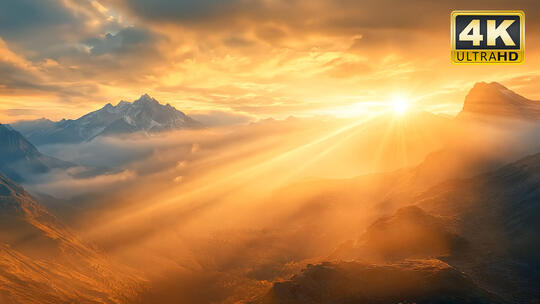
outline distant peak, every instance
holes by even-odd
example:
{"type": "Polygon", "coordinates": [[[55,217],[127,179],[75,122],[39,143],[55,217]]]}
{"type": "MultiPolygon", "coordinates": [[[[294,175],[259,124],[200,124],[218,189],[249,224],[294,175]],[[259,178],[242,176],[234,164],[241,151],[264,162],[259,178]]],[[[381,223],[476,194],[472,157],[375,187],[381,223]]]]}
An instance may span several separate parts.
{"type": "Polygon", "coordinates": [[[43,122],[53,122],[49,119],[44,117],[42,117],[36,121],[43,122]]]}
{"type": "Polygon", "coordinates": [[[122,100],[117,104],[117,108],[118,106],[120,107],[131,104],[131,103],[127,101],[122,100]]]}
{"type": "Polygon", "coordinates": [[[159,102],[155,99],[149,95],[148,94],[144,94],[140,96],[139,99],[135,100],[134,103],[135,104],[149,104],[147,103],[154,104],[159,104],[159,102]]]}
{"type": "Polygon", "coordinates": [[[487,90],[496,91],[511,91],[503,85],[497,82],[489,82],[491,83],[483,82],[477,82],[473,87],[470,92],[481,90],[483,91],[487,90]]]}
{"type": "Polygon", "coordinates": [[[496,82],[487,83],[485,82],[477,82],[473,87],[466,96],[465,101],[465,107],[470,104],[479,104],[489,105],[493,106],[494,104],[507,103],[509,99],[515,98],[526,99],[521,96],[510,90],[501,84],[496,82]]]}
{"type": "Polygon", "coordinates": [[[9,131],[13,131],[13,130],[9,124],[4,124],[0,123],[0,128],[4,128],[8,130],[9,131]]]}
{"type": "Polygon", "coordinates": [[[477,82],[466,96],[463,108],[460,114],[471,114],[495,116],[511,118],[519,116],[524,116],[537,115],[532,113],[537,111],[531,108],[533,105],[531,101],[507,88],[502,84],[495,82],[485,83],[487,82],[477,82]]]}

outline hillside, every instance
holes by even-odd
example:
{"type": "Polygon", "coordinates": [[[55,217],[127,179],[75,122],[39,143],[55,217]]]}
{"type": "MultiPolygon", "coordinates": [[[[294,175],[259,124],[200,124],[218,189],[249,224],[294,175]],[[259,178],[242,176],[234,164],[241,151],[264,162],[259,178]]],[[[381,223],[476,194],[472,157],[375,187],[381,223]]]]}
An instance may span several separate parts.
{"type": "Polygon", "coordinates": [[[117,265],[93,248],[83,242],[38,203],[22,188],[4,176],[0,175],[0,300],[4,303],[131,303],[144,288],[144,282],[133,271],[117,265]]]}

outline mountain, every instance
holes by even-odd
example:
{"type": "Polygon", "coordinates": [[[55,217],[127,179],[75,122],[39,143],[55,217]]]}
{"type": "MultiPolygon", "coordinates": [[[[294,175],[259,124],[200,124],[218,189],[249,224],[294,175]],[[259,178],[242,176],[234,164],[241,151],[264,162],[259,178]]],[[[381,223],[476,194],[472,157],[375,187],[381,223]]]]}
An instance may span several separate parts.
{"type": "Polygon", "coordinates": [[[309,265],[299,274],[286,281],[275,283],[267,295],[257,302],[261,304],[297,304],[333,303],[337,304],[358,303],[388,304],[403,303],[431,303],[435,304],[460,303],[504,303],[501,299],[476,285],[471,279],[454,268],[438,260],[415,260],[396,263],[374,265],[355,261],[347,262],[326,262],[316,265],[309,265]]]}
{"type": "Polygon", "coordinates": [[[540,150],[540,143],[538,136],[540,129],[540,101],[532,101],[517,94],[497,83],[488,83],[480,82],[475,84],[466,97],[463,108],[454,121],[451,131],[442,149],[434,151],[428,154],[423,161],[409,171],[409,183],[401,188],[410,188],[411,185],[418,190],[423,190],[446,180],[456,178],[467,178],[484,172],[491,171],[511,161],[540,150]]]}
{"type": "MultiPolygon", "coordinates": [[[[315,260],[319,264],[309,265],[288,280],[275,282],[269,292],[256,303],[499,303],[537,303],[540,299],[540,225],[537,220],[540,215],[540,152],[488,172],[468,178],[448,180],[408,198],[410,205],[401,208],[392,214],[381,216],[365,229],[358,239],[344,242],[329,256],[315,260]]],[[[364,201],[358,200],[352,204],[344,203],[348,213],[355,213],[360,222],[364,213],[371,211],[364,206],[363,212],[350,208],[364,201]]],[[[318,220],[325,223],[327,230],[318,233],[327,235],[334,228],[324,213],[318,212],[318,220]]],[[[366,190],[361,189],[362,184],[356,184],[356,194],[361,198],[366,190]]],[[[386,185],[394,183],[391,174],[380,179],[390,178],[386,185]]],[[[313,241],[307,238],[303,244],[308,244],[313,241]]],[[[325,198],[336,200],[335,196],[331,195],[325,198]]],[[[340,225],[345,229],[351,224],[340,225]]],[[[334,217],[334,221],[346,221],[334,217]]],[[[321,204],[311,200],[312,204],[321,204]]]]}
{"type": "Polygon", "coordinates": [[[55,168],[67,168],[75,165],[66,162],[41,154],[34,145],[27,140],[18,132],[14,130],[8,125],[0,124],[0,172],[2,172],[14,180],[18,181],[22,181],[30,175],[46,173],[55,168]]]}
{"type": "Polygon", "coordinates": [[[372,261],[397,261],[405,259],[447,256],[463,250],[466,243],[464,239],[448,228],[447,218],[432,215],[417,206],[408,206],[399,209],[392,216],[383,216],[370,225],[359,239],[355,242],[347,242],[338,247],[328,259],[351,259],[360,258],[372,261]]]}
{"type": "Polygon", "coordinates": [[[417,205],[431,214],[454,219],[453,229],[467,240],[469,249],[458,256],[451,255],[447,259],[451,264],[474,277],[477,281],[517,303],[527,303],[540,300],[540,226],[537,219],[540,215],[540,154],[535,154],[491,172],[468,179],[449,181],[431,189],[415,199],[417,205]]]}
{"type": "Polygon", "coordinates": [[[12,124],[11,123],[11,127],[16,126],[17,131],[23,134],[31,134],[31,132],[40,130],[41,129],[46,129],[53,128],[55,124],[55,122],[45,118],[40,118],[42,119],[23,121],[16,122],[12,124]]]}
{"type": "Polygon", "coordinates": [[[155,132],[178,129],[198,127],[200,123],[168,104],[163,105],[149,95],[145,94],[133,102],[120,101],[115,107],[109,103],[99,110],[89,113],[75,120],[63,120],[55,122],[45,119],[19,122],[12,124],[13,128],[20,131],[31,142],[37,145],[60,143],[77,143],[91,140],[96,137],[100,136],[139,132],[155,132]]]}
{"type": "Polygon", "coordinates": [[[117,265],[78,238],[53,215],[31,197],[23,188],[1,174],[0,177],[0,303],[131,303],[144,288],[144,282],[132,271],[117,265]]]}
{"type": "Polygon", "coordinates": [[[495,82],[490,83],[480,82],[475,84],[466,97],[463,108],[457,118],[477,118],[481,117],[486,118],[499,118],[538,121],[540,120],[540,101],[533,101],[519,95],[500,84],[495,82]]]}
{"type": "Polygon", "coordinates": [[[496,293],[510,303],[533,303],[540,299],[540,236],[540,226],[537,219],[540,215],[540,153],[529,156],[491,172],[481,174],[471,178],[450,180],[435,186],[410,200],[413,205],[401,208],[394,215],[381,217],[368,227],[360,238],[355,241],[346,242],[339,246],[329,258],[333,260],[366,260],[372,262],[397,262],[395,260],[436,258],[441,259],[456,269],[466,274],[483,288],[496,293]]]}

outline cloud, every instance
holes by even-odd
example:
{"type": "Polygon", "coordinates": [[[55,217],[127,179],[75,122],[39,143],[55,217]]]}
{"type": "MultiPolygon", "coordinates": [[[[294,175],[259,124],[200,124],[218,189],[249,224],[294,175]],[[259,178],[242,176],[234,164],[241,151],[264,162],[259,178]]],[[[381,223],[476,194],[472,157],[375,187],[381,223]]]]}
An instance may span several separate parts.
{"type": "Polygon", "coordinates": [[[75,25],[78,23],[75,15],[59,1],[53,0],[44,0],[40,1],[26,0],[5,0],[0,3],[0,35],[16,39],[23,38],[16,36],[36,30],[42,30],[60,27],[66,25],[75,25]]]}
{"type": "MultiPolygon", "coordinates": [[[[490,1],[486,0],[467,1],[463,0],[458,0],[451,3],[439,1],[417,0],[406,2],[391,0],[372,0],[362,1],[346,0],[330,1],[326,0],[306,1],[297,0],[293,1],[283,0],[230,0],[222,1],[214,0],[192,1],[159,0],[155,1],[135,0],[111,0],[111,4],[121,6],[144,20],[159,23],[172,23],[220,30],[229,30],[238,26],[258,26],[265,27],[269,24],[278,25],[304,33],[317,32],[349,32],[368,29],[399,29],[414,28],[425,31],[427,25],[432,26],[447,25],[450,11],[457,8],[464,9],[470,8],[487,7],[491,9],[502,9],[507,8],[507,2],[503,0],[490,1]],[[227,28],[219,27],[223,24],[229,24],[227,28]],[[440,16],[443,20],[437,20],[440,16]]],[[[537,2],[530,0],[516,1],[515,6],[535,15],[539,6],[537,2]]]]}
{"type": "Polygon", "coordinates": [[[255,43],[254,41],[240,36],[233,36],[235,35],[228,37],[222,41],[227,45],[231,47],[249,47],[254,45],[255,43]]]}
{"type": "Polygon", "coordinates": [[[72,168],[66,171],[60,171],[56,170],[42,176],[37,180],[24,186],[30,191],[36,193],[53,193],[57,198],[68,199],[78,196],[100,192],[108,192],[115,188],[125,186],[126,183],[136,179],[136,174],[129,170],[124,170],[120,172],[112,173],[108,173],[87,177],[74,178],[73,176],[79,174],[81,170],[87,170],[83,168],[72,168]]]}
{"type": "MultiPolygon", "coordinates": [[[[295,133],[305,129],[307,125],[313,125],[324,130],[326,125],[318,120],[295,120],[275,121],[247,124],[249,116],[217,111],[200,113],[200,119],[204,116],[212,121],[216,126],[195,130],[181,130],[154,134],[150,136],[142,133],[115,137],[99,137],[89,142],[77,144],[57,144],[40,146],[40,152],[67,161],[86,167],[87,169],[78,168],[74,171],[66,172],[57,172],[38,179],[35,186],[40,188],[42,192],[50,188],[49,194],[62,197],[64,192],[72,194],[70,180],[76,185],[83,185],[85,179],[91,178],[90,184],[99,181],[111,181],[121,172],[127,171],[140,178],[155,178],[163,181],[163,185],[174,182],[180,175],[183,182],[192,182],[193,176],[202,176],[202,172],[213,171],[216,165],[230,164],[250,160],[252,149],[264,151],[278,149],[278,146],[269,145],[267,141],[273,142],[282,140],[283,136],[273,133],[280,130],[284,132],[295,133]]],[[[126,179],[121,181],[130,182],[126,179]]]]}
{"type": "Polygon", "coordinates": [[[48,0],[40,1],[8,1],[0,3],[0,27],[1,47],[12,50],[24,65],[2,64],[0,72],[5,80],[2,84],[4,94],[23,94],[23,90],[44,92],[49,95],[68,103],[81,103],[80,96],[84,96],[85,101],[100,94],[99,87],[107,84],[112,81],[132,82],[144,74],[132,65],[133,60],[137,60],[139,68],[143,70],[159,61],[160,57],[156,50],[160,37],[149,29],[141,28],[128,23],[123,23],[119,14],[106,8],[97,1],[48,0]]]}
{"type": "Polygon", "coordinates": [[[7,109],[2,111],[9,116],[20,116],[35,115],[39,115],[40,111],[35,109],[7,109]]]}
{"type": "MultiPolygon", "coordinates": [[[[0,93],[9,94],[13,94],[19,92],[34,92],[55,92],[61,94],[69,93],[71,88],[63,88],[53,83],[49,83],[45,80],[46,76],[40,68],[22,56],[12,51],[0,36],[0,75],[2,75],[2,81],[0,84],[0,93]]],[[[75,92],[71,91],[73,93],[78,94],[75,92]]]]}
{"type": "Polygon", "coordinates": [[[53,155],[61,159],[89,167],[100,168],[124,168],[132,162],[148,157],[150,157],[157,144],[150,137],[146,143],[140,138],[133,136],[122,139],[114,137],[99,137],[91,141],[78,144],[59,144],[40,146],[40,151],[48,155],[53,155]]]}
{"type": "Polygon", "coordinates": [[[214,110],[212,111],[201,111],[188,114],[196,120],[201,122],[207,126],[222,126],[248,123],[254,121],[255,117],[249,115],[232,112],[214,110]]]}
{"type": "Polygon", "coordinates": [[[155,37],[149,32],[145,30],[132,27],[127,27],[114,34],[108,33],[102,38],[96,38],[90,39],[85,43],[90,46],[90,53],[97,56],[105,54],[119,54],[131,52],[138,52],[143,49],[146,49],[152,45],[155,41],[155,37]]]}
{"type": "Polygon", "coordinates": [[[0,90],[42,90],[53,89],[43,84],[35,74],[28,70],[6,62],[0,62],[0,74],[8,76],[3,79],[1,87],[0,85],[0,90]]]}
{"type": "MultiPolygon", "coordinates": [[[[409,2],[382,0],[355,1],[351,0],[326,1],[240,0],[166,1],[121,0],[77,1],[71,0],[19,1],[8,0],[1,3],[4,20],[19,19],[3,23],[0,32],[8,47],[27,63],[23,66],[3,65],[1,72],[5,80],[0,95],[20,95],[26,102],[28,93],[41,94],[45,103],[56,104],[69,119],[95,109],[97,105],[116,100],[133,98],[145,92],[185,110],[202,111],[221,109],[244,112],[258,117],[300,115],[326,108],[361,102],[383,102],[389,91],[407,90],[410,95],[423,96],[452,84],[458,90],[486,77],[499,81],[508,74],[504,67],[483,68],[463,67],[457,68],[448,64],[448,21],[450,11],[456,8],[507,8],[506,2],[501,0],[455,1],[451,3],[420,0],[409,2]]],[[[513,68],[513,76],[527,75],[538,70],[537,41],[532,38],[527,40],[528,57],[524,65],[513,68]]],[[[538,30],[538,1],[516,1],[515,6],[524,9],[527,15],[527,37],[535,37],[538,30]]],[[[446,96],[438,102],[445,104],[460,104],[463,98],[446,96]]]]}
{"type": "MultiPolygon", "coordinates": [[[[35,63],[20,55],[12,51],[0,36],[0,73],[2,80],[0,83],[0,96],[8,97],[21,95],[29,99],[29,96],[45,96],[45,98],[61,98],[66,102],[82,97],[86,98],[96,92],[97,88],[96,84],[91,82],[85,82],[67,83],[62,80],[51,78],[50,69],[57,69],[56,65],[51,61],[39,62],[35,63]]],[[[1,109],[0,111],[9,117],[17,116],[21,116],[21,111],[14,111],[8,108],[14,106],[28,108],[30,103],[26,100],[20,100],[16,103],[3,102],[7,109],[1,109]]],[[[45,112],[40,113],[35,107],[32,114],[26,109],[27,118],[38,117],[46,116],[45,112]]],[[[39,108],[44,111],[44,106],[39,108]]]]}
{"type": "Polygon", "coordinates": [[[9,45],[17,49],[20,54],[35,63],[50,58],[60,58],[75,48],[79,47],[80,41],[99,34],[105,31],[112,31],[119,27],[118,22],[111,20],[92,5],[91,1],[51,0],[38,1],[26,0],[19,1],[7,0],[0,3],[0,34],[9,45]]]}
{"type": "Polygon", "coordinates": [[[243,4],[250,7],[249,2],[251,1],[225,0],[205,0],[195,1],[183,0],[177,1],[159,0],[153,1],[133,0],[131,1],[127,1],[127,5],[142,16],[146,18],[167,21],[177,21],[182,20],[187,21],[192,20],[212,18],[232,10],[243,4]]]}

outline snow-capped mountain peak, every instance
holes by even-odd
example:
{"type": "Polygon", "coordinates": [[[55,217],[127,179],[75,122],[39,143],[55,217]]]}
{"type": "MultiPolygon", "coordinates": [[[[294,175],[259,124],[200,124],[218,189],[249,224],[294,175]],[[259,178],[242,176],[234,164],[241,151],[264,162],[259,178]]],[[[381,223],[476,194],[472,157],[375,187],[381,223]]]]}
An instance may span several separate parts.
{"type": "Polygon", "coordinates": [[[138,99],[133,102],[133,105],[143,105],[147,104],[156,105],[160,105],[160,103],[158,101],[147,94],[143,94],[138,99]]]}
{"type": "MultiPolygon", "coordinates": [[[[169,104],[165,105],[160,104],[157,100],[147,94],[144,94],[132,102],[120,101],[116,106],[108,102],[102,109],[91,112],[75,120],[63,120],[41,127],[36,121],[33,128],[23,128],[20,133],[27,134],[30,141],[38,145],[43,144],[87,141],[99,136],[138,132],[138,131],[149,132],[149,133],[175,129],[190,128],[201,126],[199,122],[186,115],[169,104]]],[[[19,124],[22,126],[28,125],[28,122],[19,124]]],[[[14,124],[16,129],[18,124],[14,124]]]]}

